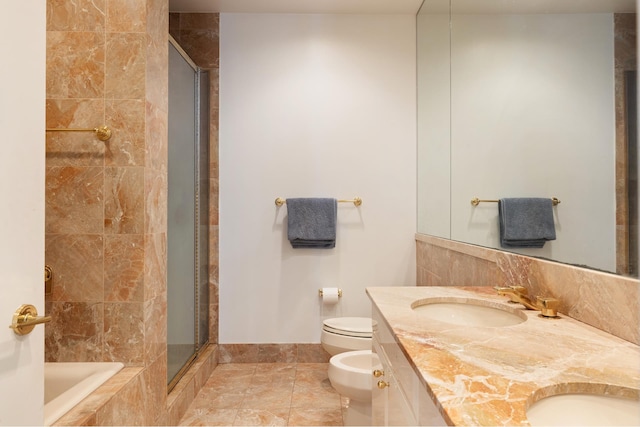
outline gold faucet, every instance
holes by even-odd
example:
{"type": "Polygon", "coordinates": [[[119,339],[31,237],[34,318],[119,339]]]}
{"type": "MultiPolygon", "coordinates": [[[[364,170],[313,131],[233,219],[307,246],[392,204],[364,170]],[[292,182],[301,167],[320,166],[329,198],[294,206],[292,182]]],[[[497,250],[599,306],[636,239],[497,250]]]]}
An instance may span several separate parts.
{"type": "Polygon", "coordinates": [[[519,303],[532,310],[539,310],[542,317],[554,318],[558,317],[557,312],[559,306],[559,302],[556,298],[543,297],[537,296],[535,302],[529,298],[527,289],[522,286],[513,286],[503,287],[495,286],[494,288],[499,295],[509,296],[510,302],[519,303]]]}

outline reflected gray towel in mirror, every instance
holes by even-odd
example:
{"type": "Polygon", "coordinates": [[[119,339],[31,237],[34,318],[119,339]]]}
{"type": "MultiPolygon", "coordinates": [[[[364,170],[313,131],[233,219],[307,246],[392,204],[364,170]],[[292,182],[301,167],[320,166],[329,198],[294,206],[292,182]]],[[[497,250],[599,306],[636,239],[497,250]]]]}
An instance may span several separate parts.
{"type": "Polygon", "coordinates": [[[335,247],[336,239],[337,200],[332,198],[291,198],[286,200],[288,215],[288,228],[287,232],[288,238],[293,248],[318,248],[329,249],[335,247]]]}
{"type": "Polygon", "coordinates": [[[548,198],[504,198],[499,200],[499,211],[500,243],[503,248],[542,248],[547,240],[556,240],[552,200],[548,198]]]}

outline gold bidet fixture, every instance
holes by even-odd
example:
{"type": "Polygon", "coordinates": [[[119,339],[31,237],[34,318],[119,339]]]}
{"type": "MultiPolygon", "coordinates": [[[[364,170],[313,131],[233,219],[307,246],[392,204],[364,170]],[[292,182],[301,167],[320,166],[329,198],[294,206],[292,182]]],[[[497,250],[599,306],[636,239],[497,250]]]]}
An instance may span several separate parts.
{"type": "Polygon", "coordinates": [[[513,286],[503,287],[495,286],[494,288],[499,295],[509,296],[510,302],[519,303],[532,310],[537,310],[541,312],[540,315],[547,318],[558,318],[557,311],[560,302],[554,298],[537,296],[535,302],[529,298],[527,289],[522,286],[513,286]]]}

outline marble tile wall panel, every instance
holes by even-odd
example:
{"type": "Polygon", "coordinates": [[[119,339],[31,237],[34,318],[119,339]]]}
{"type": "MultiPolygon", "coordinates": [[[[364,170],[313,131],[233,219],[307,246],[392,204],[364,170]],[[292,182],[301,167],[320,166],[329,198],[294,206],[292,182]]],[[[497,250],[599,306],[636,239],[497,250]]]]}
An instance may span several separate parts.
{"type": "Polygon", "coordinates": [[[105,71],[105,33],[84,31],[79,32],[59,31],[47,31],[46,76],[46,91],[48,99],[61,98],[100,98],[104,96],[105,71]]]}
{"type": "Polygon", "coordinates": [[[149,168],[145,168],[144,175],[144,218],[145,234],[150,234],[165,233],[167,226],[167,214],[166,210],[168,197],[168,177],[166,171],[160,172],[149,168]]]}
{"type": "Polygon", "coordinates": [[[45,208],[46,212],[45,225],[45,233],[59,234],[63,233],[80,234],[101,234],[103,230],[103,211],[104,190],[103,186],[104,176],[103,168],[97,167],[46,167],[46,195],[45,208]]]}
{"type": "Polygon", "coordinates": [[[105,426],[109,425],[114,426],[138,426],[145,425],[144,397],[143,376],[138,375],[128,382],[103,406],[96,411],[96,425],[105,426]]]}
{"type": "Polygon", "coordinates": [[[104,245],[105,249],[104,262],[104,301],[135,302],[142,302],[144,298],[144,258],[145,252],[143,235],[128,235],[106,235],[104,245]]]}
{"type": "Polygon", "coordinates": [[[145,135],[145,140],[147,143],[145,151],[145,165],[154,170],[163,171],[168,169],[168,138],[167,117],[166,112],[158,108],[149,102],[146,102],[145,107],[146,124],[145,135]]]}
{"type": "MultiPolygon", "coordinates": [[[[47,166],[102,166],[106,149],[106,145],[89,132],[46,132],[46,140],[47,166]]],[[[103,123],[105,114],[104,101],[100,99],[47,99],[46,104],[46,127],[51,129],[68,128],[93,128],[103,123]]]]}
{"type": "MultiPolygon", "coordinates": [[[[147,45],[146,78],[146,101],[158,109],[166,113],[168,109],[168,60],[167,37],[169,22],[168,0],[147,0],[146,5],[146,11],[147,15],[146,24],[147,45]]],[[[164,136],[164,142],[166,143],[167,136],[164,136]]]]}
{"type": "Polygon", "coordinates": [[[144,341],[143,318],[143,302],[104,302],[104,348],[103,361],[118,361],[123,363],[127,366],[138,366],[144,364],[143,355],[139,350],[144,341]]]}
{"type": "Polygon", "coordinates": [[[105,101],[105,122],[113,129],[118,129],[112,135],[111,139],[105,144],[106,150],[104,161],[106,166],[145,166],[145,104],[143,100],[115,100],[111,99],[105,101]]]}
{"type": "Polygon", "coordinates": [[[150,300],[160,296],[166,296],[166,273],[167,251],[166,234],[161,233],[155,234],[145,234],[144,239],[145,248],[144,269],[144,301],[150,300]]]}
{"type": "Polygon", "coordinates": [[[167,343],[167,310],[166,293],[144,302],[143,312],[144,330],[144,362],[147,367],[161,356],[166,355],[167,343]]]}
{"type": "Polygon", "coordinates": [[[46,21],[47,31],[91,31],[102,32],[105,28],[105,20],[106,0],[77,0],[73,1],[65,0],[47,0],[47,16],[46,21]]]}
{"type": "Polygon", "coordinates": [[[328,363],[330,356],[322,347],[320,344],[297,344],[297,363],[328,363]]]}
{"type": "Polygon", "coordinates": [[[203,68],[219,68],[219,14],[195,13],[181,13],[179,23],[179,30],[171,34],[179,34],[176,39],[197,65],[203,68]]]}
{"type": "Polygon", "coordinates": [[[106,0],[106,32],[144,32],[146,27],[146,0],[106,0]]]}
{"type": "Polygon", "coordinates": [[[49,301],[90,302],[101,302],[103,298],[103,267],[104,263],[103,240],[102,235],[73,234],[45,234],[45,262],[54,270],[52,293],[49,297],[49,301]]]}
{"type": "Polygon", "coordinates": [[[147,424],[156,425],[167,425],[162,422],[167,413],[166,407],[167,391],[167,375],[166,352],[165,355],[160,357],[155,361],[147,366],[143,373],[144,383],[145,404],[141,411],[144,412],[144,418],[147,424]]]}
{"type": "Polygon", "coordinates": [[[98,362],[103,361],[103,339],[104,303],[68,302],[46,302],[46,314],[53,318],[52,322],[45,325],[45,360],[49,362],[98,362]]]}
{"type": "Polygon", "coordinates": [[[104,234],[142,234],[144,230],[144,167],[109,167],[104,169],[104,234]]]}
{"type": "Polygon", "coordinates": [[[116,99],[145,99],[146,36],[142,33],[107,33],[106,44],[105,89],[105,97],[116,99]]]}
{"type": "MultiPolygon", "coordinates": [[[[58,320],[47,326],[47,360],[121,360],[128,364],[145,364],[141,391],[125,392],[126,398],[117,397],[118,404],[85,417],[84,422],[94,424],[125,423],[116,409],[132,402],[143,418],[126,419],[126,423],[167,424],[169,417],[166,402],[166,276],[166,227],[168,55],[166,41],[169,19],[168,0],[47,0],[47,127],[94,127],[105,123],[113,129],[113,137],[108,143],[97,143],[92,134],[47,134],[47,215],[48,259],[60,264],[60,288],[47,298],[47,310],[58,320]],[[74,263],[63,255],[68,245],[74,245],[70,254],[87,246],[90,235],[100,252],[88,261],[89,253],[76,258],[83,261],[93,287],[84,289],[69,283],[77,283],[74,263]],[[104,266],[99,272],[100,257],[104,266]]],[[[211,367],[218,356],[214,351],[203,366],[211,367]]],[[[217,318],[217,297],[210,307],[217,318]]],[[[172,409],[177,421],[184,411],[172,409]]],[[[217,266],[213,274],[217,293],[217,266]]],[[[213,330],[217,342],[217,320],[213,330]]]]}
{"type": "Polygon", "coordinates": [[[219,344],[219,363],[327,363],[330,357],[328,353],[322,348],[320,344],[219,344]]]}
{"type": "Polygon", "coordinates": [[[636,344],[640,344],[640,282],[636,279],[515,254],[476,246],[425,235],[416,234],[417,250],[418,286],[460,286],[459,281],[431,280],[435,277],[450,277],[449,269],[457,265],[459,269],[469,265],[470,277],[477,275],[474,285],[498,286],[520,285],[525,286],[531,296],[540,295],[557,298],[561,304],[559,312],[636,344]]]}

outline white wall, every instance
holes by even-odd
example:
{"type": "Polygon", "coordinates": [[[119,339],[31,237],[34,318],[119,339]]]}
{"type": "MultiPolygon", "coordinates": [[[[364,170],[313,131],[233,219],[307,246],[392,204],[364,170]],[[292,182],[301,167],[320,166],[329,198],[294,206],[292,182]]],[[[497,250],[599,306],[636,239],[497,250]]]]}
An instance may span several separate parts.
{"type": "Polygon", "coordinates": [[[331,15],[221,14],[220,32],[220,343],[319,343],[321,319],[331,315],[370,316],[370,307],[365,286],[415,285],[415,128],[416,124],[415,45],[415,16],[331,15]],[[337,243],[335,250],[292,249],[286,237],[286,206],[275,208],[275,197],[322,197],[353,198],[357,195],[364,200],[359,209],[350,204],[339,204],[337,243]],[[337,307],[323,309],[317,292],[320,287],[341,287],[345,293],[337,307]]]}

